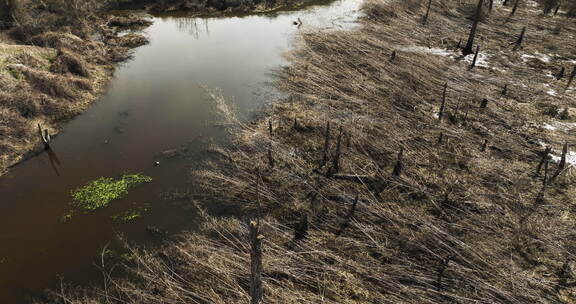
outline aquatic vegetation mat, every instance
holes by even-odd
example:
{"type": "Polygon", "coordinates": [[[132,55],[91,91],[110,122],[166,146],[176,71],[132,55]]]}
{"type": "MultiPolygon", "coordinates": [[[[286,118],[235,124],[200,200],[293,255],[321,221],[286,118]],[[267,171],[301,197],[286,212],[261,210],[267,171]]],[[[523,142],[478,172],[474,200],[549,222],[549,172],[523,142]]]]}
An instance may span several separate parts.
{"type": "Polygon", "coordinates": [[[72,204],[75,209],[83,211],[92,211],[106,206],[113,200],[120,198],[128,193],[129,189],[139,184],[151,182],[153,178],[140,174],[127,174],[117,179],[102,177],[87,184],[71,192],[73,202],[72,204]]]}

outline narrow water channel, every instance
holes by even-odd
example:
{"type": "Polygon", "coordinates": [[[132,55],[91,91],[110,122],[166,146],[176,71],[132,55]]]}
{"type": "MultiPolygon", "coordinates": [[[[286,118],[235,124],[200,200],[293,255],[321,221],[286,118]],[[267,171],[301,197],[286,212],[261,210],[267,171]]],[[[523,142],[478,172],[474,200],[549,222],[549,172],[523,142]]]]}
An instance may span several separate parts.
{"type": "Polygon", "coordinates": [[[268,83],[274,70],[286,64],[281,55],[287,51],[296,32],[311,29],[336,29],[350,27],[357,16],[361,0],[340,0],[329,4],[310,6],[300,11],[243,17],[195,18],[182,15],[155,17],[153,25],[145,30],[152,43],[136,50],[133,59],[119,67],[105,94],[84,113],[65,126],[63,132],[52,141],[54,155],[42,154],[12,168],[7,175],[0,177],[0,303],[26,303],[30,296],[60,285],[60,280],[82,284],[98,284],[101,276],[97,266],[100,254],[107,244],[114,248],[118,234],[133,243],[147,244],[155,238],[149,231],[157,229],[172,234],[195,227],[195,211],[177,197],[195,182],[189,179],[188,171],[207,157],[203,147],[212,142],[225,142],[224,133],[216,123],[212,105],[206,96],[205,88],[218,88],[245,120],[267,100],[271,93],[268,83]],[[88,214],[80,214],[65,222],[60,220],[70,209],[70,191],[100,177],[116,177],[127,172],[140,172],[153,178],[152,183],[139,186],[122,199],[114,201],[107,207],[88,214]],[[113,216],[132,208],[147,208],[142,216],[128,222],[113,220],[113,216]],[[160,152],[185,146],[186,154],[169,157],[160,152]],[[299,17],[304,25],[299,29],[291,23],[299,17]]]}

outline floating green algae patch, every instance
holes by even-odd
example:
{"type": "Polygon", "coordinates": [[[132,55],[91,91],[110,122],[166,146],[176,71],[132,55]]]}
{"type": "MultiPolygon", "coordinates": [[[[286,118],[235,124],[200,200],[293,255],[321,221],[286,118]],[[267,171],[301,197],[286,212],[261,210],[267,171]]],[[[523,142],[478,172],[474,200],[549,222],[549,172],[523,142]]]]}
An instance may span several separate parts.
{"type": "Polygon", "coordinates": [[[115,221],[124,222],[129,222],[133,220],[142,216],[142,214],[149,211],[149,207],[144,206],[146,207],[133,208],[112,216],[111,218],[115,221]]]}
{"type": "Polygon", "coordinates": [[[92,211],[108,205],[113,200],[120,198],[128,193],[129,189],[139,184],[144,183],[151,182],[153,178],[140,174],[127,174],[118,179],[102,177],[87,184],[71,192],[73,203],[73,208],[84,211],[92,211]]]}

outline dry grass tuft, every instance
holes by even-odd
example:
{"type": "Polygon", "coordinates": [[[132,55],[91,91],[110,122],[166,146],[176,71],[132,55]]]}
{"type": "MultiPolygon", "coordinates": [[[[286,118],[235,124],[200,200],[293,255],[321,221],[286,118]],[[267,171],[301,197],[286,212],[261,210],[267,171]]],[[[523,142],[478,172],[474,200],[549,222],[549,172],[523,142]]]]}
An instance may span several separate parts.
{"type": "Polygon", "coordinates": [[[85,77],[89,77],[90,73],[88,69],[87,64],[83,59],[76,55],[64,49],[59,49],[57,56],[51,68],[51,72],[60,74],[64,74],[71,73],[80,76],[85,77]]]}

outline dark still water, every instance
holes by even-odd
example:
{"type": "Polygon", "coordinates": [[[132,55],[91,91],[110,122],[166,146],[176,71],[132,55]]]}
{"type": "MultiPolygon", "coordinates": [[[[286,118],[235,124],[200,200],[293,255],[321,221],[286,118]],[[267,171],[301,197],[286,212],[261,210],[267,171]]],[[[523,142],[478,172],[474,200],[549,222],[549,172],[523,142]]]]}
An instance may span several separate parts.
{"type": "Polygon", "coordinates": [[[218,88],[243,118],[247,118],[267,101],[271,90],[265,87],[273,70],[285,64],[281,55],[288,49],[296,31],[314,28],[320,29],[348,27],[357,15],[361,0],[340,0],[324,6],[313,6],[297,12],[280,13],[273,16],[255,16],[216,18],[158,17],[146,32],[152,43],[136,50],[133,59],[119,68],[102,98],[91,106],[88,111],[68,124],[52,143],[54,155],[44,153],[17,166],[0,179],[0,303],[26,303],[29,296],[41,293],[45,288],[56,288],[62,281],[84,284],[99,284],[101,276],[96,266],[103,248],[118,248],[117,235],[121,234],[131,243],[148,244],[155,240],[150,227],[172,234],[193,228],[197,220],[195,209],[188,205],[182,195],[195,182],[188,178],[188,172],[209,155],[203,149],[208,143],[225,143],[224,131],[216,123],[213,104],[206,96],[205,88],[218,88]],[[64,223],[60,218],[70,210],[70,191],[100,177],[117,177],[127,172],[140,173],[153,177],[153,182],[135,187],[125,197],[89,214],[77,214],[64,223]],[[128,222],[113,220],[113,216],[134,208],[147,208],[140,217],[128,222]],[[179,147],[187,147],[185,155],[166,157],[158,154],[179,147]],[[300,16],[305,25],[299,29],[291,23],[300,16]]]}

